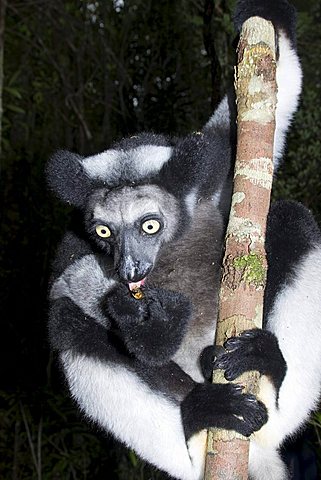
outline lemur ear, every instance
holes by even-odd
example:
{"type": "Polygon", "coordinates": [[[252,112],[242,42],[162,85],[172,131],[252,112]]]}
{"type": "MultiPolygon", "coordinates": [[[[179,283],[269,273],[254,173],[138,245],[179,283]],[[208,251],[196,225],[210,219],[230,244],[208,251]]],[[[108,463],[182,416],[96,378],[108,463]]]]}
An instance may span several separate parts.
{"type": "Polygon", "coordinates": [[[87,195],[91,192],[93,185],[83,168],[81,160],[84,158],[79,155],[61,149],[51,156],[47,164],[45,172],[47,182],[50,188],[56,195],[59,199],[67,203],[80,208],[84,205],[87,195]]]}

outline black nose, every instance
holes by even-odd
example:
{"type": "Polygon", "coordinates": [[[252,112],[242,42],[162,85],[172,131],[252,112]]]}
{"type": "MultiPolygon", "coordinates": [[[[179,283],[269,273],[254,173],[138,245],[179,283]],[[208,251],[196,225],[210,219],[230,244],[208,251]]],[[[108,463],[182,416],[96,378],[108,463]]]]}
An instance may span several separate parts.
{"type": "Polygon", "coordinates": [[[142,261],[135,261],[128,257],[125,259],[120,259],[116,268],[118,272],[121,279],[127,282],[137,282],[145,278],[149,274],[152,269],[152,264],[148,262],[142,261]]]}

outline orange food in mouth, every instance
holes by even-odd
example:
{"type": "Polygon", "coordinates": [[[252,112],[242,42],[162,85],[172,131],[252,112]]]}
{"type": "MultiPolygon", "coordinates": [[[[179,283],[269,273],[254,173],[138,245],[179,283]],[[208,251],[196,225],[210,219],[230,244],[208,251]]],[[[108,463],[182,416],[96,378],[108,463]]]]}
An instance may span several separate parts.
{"type": "Polygon", "coordinates": [[[134,298],[139,300],[143,298],[144,296],[144,294],[141,288],[144,284],[145,282],[145,278],[137,282],[129,282],[128,284],[129,290],[130,290],[132,295],[134,298]]]}

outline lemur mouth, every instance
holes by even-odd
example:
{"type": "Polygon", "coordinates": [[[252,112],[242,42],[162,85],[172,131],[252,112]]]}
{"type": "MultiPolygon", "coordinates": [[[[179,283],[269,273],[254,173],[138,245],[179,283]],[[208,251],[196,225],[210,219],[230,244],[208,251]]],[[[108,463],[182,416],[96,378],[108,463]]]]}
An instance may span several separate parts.
{"type": "Polygon", "coordinates": [[[130,291],[132,296],[137,300],[140,300],[144,298],[144,294],[141,288],[144,284],[146,279],[146,277],[141,280],[137,282],[129,282],[128,285],[130,291]]]}
{"type": "Polygon", "coordinates": [[[140,287],[144,285],[146,278],[146,277],[141,280],[137,282],[129,282],[128,285],[130,291],[136,290],[140,288],[140,287]]]}

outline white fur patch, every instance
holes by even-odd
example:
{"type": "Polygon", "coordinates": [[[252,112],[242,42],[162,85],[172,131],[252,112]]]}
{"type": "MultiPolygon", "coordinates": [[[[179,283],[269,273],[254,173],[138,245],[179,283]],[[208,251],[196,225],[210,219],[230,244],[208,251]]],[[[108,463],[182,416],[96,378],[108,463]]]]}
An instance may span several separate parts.
{"type": "Polygon", "coordinates": [[[94,318],[99,322],[105,324],[105,319],[100,309],[100,301],[102,297],[115,283],[115,280],[107,279],[102,271],[94,255],[90,254],[85,256],[78,260],[68,267],[58,279],[54,283],[51,290],[50,297],[54,300],[63,297],[70,298],[76,305],[82,309],[84,313],[94,318]]]}
{"type": "MultiPolygon", "coordinates": [[[[186,480],[202,480],[202,466],[198,456],[194,467],[186,445],[179,406],[160,394],[155,394],[133,373],[123,367],[105,363],[80,355],[74,355],[69,352],[64,352],[61,357],[71,392],[83,412],[91,419],[113,434],[118,439],[129,447],[134,449],[142,458],[161,469],[171,473],[175,478],[186,480]]],[[[191,446],[193,459],[195,448],[199,450],[199,443],[191,446]]]]}
{"type": "Polygon", "coordinates": [[[218,207],[219,203],[221,199],[222,190],[222,186],[217,192],[212,195],[213,206],[216,207],[218,207]]]}
{"type": "Polygon", "coordinates": [[[299,60],[288,39],[284,33],[280,32],[279,39],[279,60],[277,63],[276,78],[278,91],[277,96],[276,121],[276,128],[274,140],[274,162],[276,168],[283,153],[286,137],[286,133],[291,122],[293,115],[297,109],[302,85],[302,72],[299,60]]]}
{"type": "Polygon", "coordinates": [[[279,454],[276,449],[272,448],[262,447],[255,442],[256,441],[251,440],[250,444],[249,457],[249,471],[250,475],[253,480],[288,480],[288,474],[287,469],[279,454]]]}
{"type": "MultiPolygon", "coordinates": [[[[204,472],[207,441],[207,430],[203,430],[193,435],[187,442],[188,449],[192,464],[193,464],[196,471],[204,472]]],[[[201,478],[203,479],[203,472],[201,478]]]]}
{"type": "Polygon", "coordinates": [[[213,129],[218,128],[223,128],[221,127],[229,128],[230,124],[230,114],[229,110],[228,99],[226,95],[225,95],[218,106],[215,110],[213,114],[208,121],[205,126],[205,128],[213,129]]]}
{"type": "Polygon", "coordinates": [[[309,254],[298,268],[297,277],[293,284],[286,286],[277,298],[274,309],[268,320],[269,329],[277,336],[280,348],[287,364],[287,372],[279,392],[278,409],[275,404],[275,396],[266,384],[261,393],[269,411],[269,419],[266,425],[255,435],[255,439],[268,447],[277,447],[289,436],[297,431],[307,420],[310,414],[317,406],[321,391],[321,284],[320,280],[321,264],[321,246],[309,254]]]}
{"type": "Polygon", "coordinates": [[[188,330],[180,347],[172,359],[196,382],[204,382],[204,377],[198,360],[204,348],[214,343],[214,335],[216,324],[216,308],[215,310],[215,315],[213,315],[212,320],[209,325],[197,325],[197,335],[195,335],[195,324],[193,330],[188,330]],[[191,352],[193,352],[192,358],[191,356],[191,352]]]}
{"type": "Polygon", "coordinates": [[[112,182],[122,179],[137,179],[158,172],[166,162],[170,159],[172,152],[172,148],[167,146],[144,145],[127,150],[117,150],[113,149],[107,150],[99,154],[88,157],[81,161],[86,172],[91,178],[98,179],[103,181],[112,182]]]}
{"type": "Polygon", "coordinates": [[[197,202],[197,193],[198,193],[196,188],[193,188],[185,197],[185,203],[189,214],[192,216],[197,202]]]}

